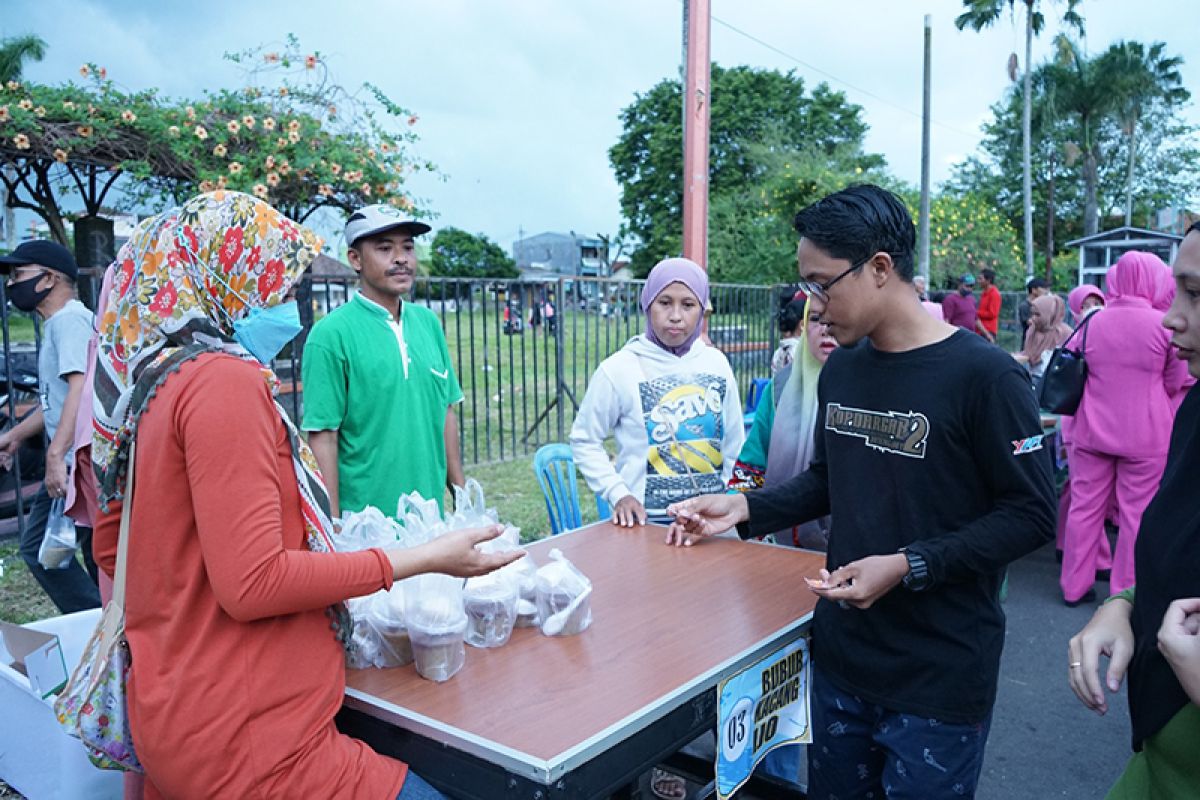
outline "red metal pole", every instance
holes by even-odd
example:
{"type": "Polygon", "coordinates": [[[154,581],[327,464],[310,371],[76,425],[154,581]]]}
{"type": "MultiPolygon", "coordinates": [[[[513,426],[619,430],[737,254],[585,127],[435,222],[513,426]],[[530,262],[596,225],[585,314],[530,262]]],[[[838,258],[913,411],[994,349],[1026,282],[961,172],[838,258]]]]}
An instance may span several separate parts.
{"type": "Polygon", "coordinates": [[[707,270],[708,222],[709,125],[710,119],[710,0],[684,0],[685,27],[685,78],[683,120],[684,160],[683,215],[683,255],[707,270]]]}

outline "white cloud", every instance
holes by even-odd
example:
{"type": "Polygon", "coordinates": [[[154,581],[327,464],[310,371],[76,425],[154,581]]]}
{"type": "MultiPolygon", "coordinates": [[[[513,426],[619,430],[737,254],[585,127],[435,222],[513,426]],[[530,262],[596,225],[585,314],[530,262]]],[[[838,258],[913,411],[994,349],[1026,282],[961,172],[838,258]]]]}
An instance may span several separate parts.
{"type": "MultiPolygon", "coordinates": [[[[50,83],[70,79],[85,60],[106,66],[114,79],[130,88],[158,87],[165,94],[183,96],[239,84],[241,73],[220,56],[294,33],[327,56],[337,80],[350,87],[369,80],[420,116],[418,154],[438,164],[446,181],[420,176],[413,187],[440,215],[437,223],[486,233],[507,248],[518,231],[565,230],[613,233],[620,223],[617,188],[606,154],[620,133],[619,110],[663,78],[679,74],[682,5],[676,0],[508,0],[504,2],[369,0],[335,6],[315,0],[208,0],[204,3],[148,3],[125,0],[9,0],[0,35],[36,32],[51,45],[45,62],[29,67],[29,78],[50,83]]],[[[922,14],[934,15],[932,169],[935,182],[948,177],[952,164],[977,145],[980,126],[1009,83],[1004,69],[1010,52],[1023,50],[1021,20],[978,33],[953,29],[959,0],[928,0],[923,4],[885,0],[841,0],[837,3],[713,0],[713,15],[744,33],[713,22],[712,49],[714,61],[794,71],[812,85],[825,80],[864,108],[870,150],[884,153],[896,175],[915,184],[919,178],[922,40],[922,14]]],[[[1091,51],[1120,38],[1168,41],[1168,52],[1183,54],[1185,86],[1200,87],[1200,41],[1183,33],[1186,14],[1172,0],[1146,0],[1140,3],[1084,3],[1091,51]]],[[[1047,55],[1054,25],[1036,42],[1035,61],[1047,55]]]]}

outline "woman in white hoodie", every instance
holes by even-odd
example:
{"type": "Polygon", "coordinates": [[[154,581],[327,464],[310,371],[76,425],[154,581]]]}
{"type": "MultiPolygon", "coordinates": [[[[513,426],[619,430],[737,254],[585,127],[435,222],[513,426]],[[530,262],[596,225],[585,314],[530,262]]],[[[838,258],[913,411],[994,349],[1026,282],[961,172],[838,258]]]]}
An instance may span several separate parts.
{"type": "Polygon", "coordinates": [[[708,279],[703,270],[689,259],[673,258],[659,262],[651,272],[641,294],[641,306],[646,315],[646,332],[633,338],[601,364],[593,376],[571,430],[570,441],[576,463],[592,491],[602,496],[613,508],[613,521],[626,527],[642,524],[649,518],[666,520],[665,508],[671,503],[701,494],[723,492],[744,439],[741,405],[733,372],[723,353],[699,340],[702,324],[702,313],[708,298],[708,279]],[[604,439],[614,433],[618,449],[615,466],[604,449],[604,439]]]}

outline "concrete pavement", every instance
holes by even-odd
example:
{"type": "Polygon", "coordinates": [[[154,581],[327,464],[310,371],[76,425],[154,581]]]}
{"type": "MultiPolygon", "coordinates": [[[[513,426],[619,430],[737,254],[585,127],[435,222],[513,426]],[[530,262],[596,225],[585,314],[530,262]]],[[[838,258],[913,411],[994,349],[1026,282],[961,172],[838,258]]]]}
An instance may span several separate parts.
{"type": "MultiPolygon", "coordinates": [[[[1053,545],[1048,545],[1012,566],[1007,602],[1008,628],[993,723],[977,798],[984,800],[1022,798],[1067,798],[1074,800],[1101,799],[1121,772],[1131,752],[1128,712],[1124,691],[1110,699],[1108,715],[1101,717],[1083,707],[1067,685],[1067,642],[1090,618],[1098,603],[1068,609],[1062,602],[1053,545]]],[[[1095,585],[1099,599],[1108,596],[1107,582],[1095,585]]]]}

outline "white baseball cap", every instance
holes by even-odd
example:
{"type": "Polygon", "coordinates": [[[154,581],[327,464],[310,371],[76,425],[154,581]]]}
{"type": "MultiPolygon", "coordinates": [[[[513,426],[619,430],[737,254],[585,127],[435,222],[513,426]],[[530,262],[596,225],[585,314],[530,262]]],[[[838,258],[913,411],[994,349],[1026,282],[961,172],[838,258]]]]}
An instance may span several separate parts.
{"type": "Polygon", "coordinates": [[[403,229],[413,237],[429,232],[431,228],[428,224],[406,217],[400,209],[387,204],[374,204],[358,209],[350,216],[345,227],[344,234],[348,246],[353,247],[357,240],[393,229],[403,229]]]}

